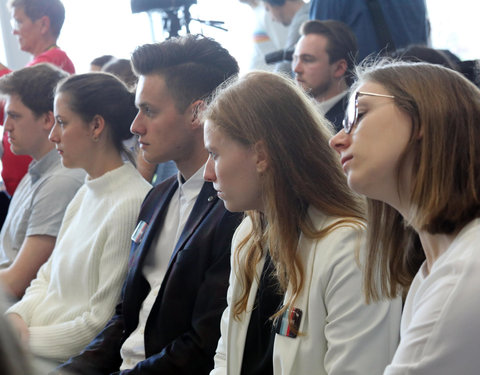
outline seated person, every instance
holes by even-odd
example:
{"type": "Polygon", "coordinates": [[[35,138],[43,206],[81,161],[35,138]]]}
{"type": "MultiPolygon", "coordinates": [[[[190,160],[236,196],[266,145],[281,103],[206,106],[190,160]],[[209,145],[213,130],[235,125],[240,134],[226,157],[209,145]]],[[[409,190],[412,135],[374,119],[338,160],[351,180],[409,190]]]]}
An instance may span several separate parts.
{"type": "Polygon", "coordinates": [[[66,207],[84,181],[84,172],[80,170],[72,170],[63,167],[53,144],[47,138],[54,123],[53,106],[53,92],[57,83],[68,74],[50,64],[40,64],[18,70],[0,78],[0,93],[5,99],[5,111],[6,115],[4,129],[8,137],[12,152],[17,155],[29,155],[33,158],[27,174],[23,177],[12,199],[5,222],[0,233],[0,281],[15,299],[21,297],[41,266],[48,258],[53,250],[66,207]]]}
{"type": "Polygon", "coordinates": [[[234,234],[232,249],[232,269],[227,297],[228,306],[222,317],[220,338],[211,375],[238,374],[337,374],[380,375],[392,358],[398,342],[402,300],[396,299],[367,304],[362,292],[362,273],[356,256],[364,254],[365,226],[363,201],[350,191],[338,159],[328,144],[330,130],[309,99],[291,80],[268,72],[255,72],[246,75],[219,92],[205,112],[204,144],[211,155],[205,167],[205,180],[212,182],[229,212],[247,211],[247,216],[234,234]]]}
{"type": "Polygon", "coordinates": [[[116,373],[131,374],[135,373],[173,375],[184,374],[207,375],[213,367],[213,358],[220,331],[220,317],[226,306],[231,238],[242,215],[229,213],[217,197],[211,183],[203,181],[204,165],[208,157],[203,141],[203,123],[198,115],[206,97],[230,76],[238,73],[238,66],[234,58],[214,40],[200,36],[188,35],[160,43],[143,45],[137,48],[132,55],[133,68],[140,77],[135,100],[139,111],[131,129],[139,138],[142,156],[150,163],[161,163],[174,159],[180,173],[155,187],[144,201],[132,241],[130,268],[115,315],[98,335],[82,352],[58,368],[55,373],[96,375],[116,373]]]}
{"type": "Polygon", "coordinates": [[[52,367],[78,353],[100,330],[113,314],[127,270],[131,234],[134,229],[141,202],[151,187],[130,162],[124,163],[122,157],[124,139],[130,137],[129,127],[137,112],[133,96],[119,79],[109,74],[101,73],[90,73],[71,77],[60,83],[55,92],[55,124],[50,133],[50,139],[55,145],[65,168],[81,168],[87,172],[86,182],[75,196],[66,211],[55,248],[48,262],[44,264],[21,300],[6,312],[34,355],[50,362],[52,367]]]}

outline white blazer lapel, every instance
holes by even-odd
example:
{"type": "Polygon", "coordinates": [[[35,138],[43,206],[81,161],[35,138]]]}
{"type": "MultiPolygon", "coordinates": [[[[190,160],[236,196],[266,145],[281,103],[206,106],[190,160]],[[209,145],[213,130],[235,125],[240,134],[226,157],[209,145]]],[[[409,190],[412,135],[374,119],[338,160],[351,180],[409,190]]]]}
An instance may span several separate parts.
{"type": "MultiPolygon", "coordinates": [[[[230,312],[230,323],[228,329],[228,338],[229,336],[227,352],[228,375],[240,375],[241,370],[243,355],[248,328],[251,315],[254,305],[258,288],[258,284],[263,268],[265,261],[265,257],[256,265],[256,276],[253,280],[248,299],[247,308],[246,312],[243,313],[240,320],[235,320],[233,316],[233,311],[230,312]]],[[[232,303],[235,303],[241,292],[241,287],[237,282],[233,294],[232,303]]]]}
{"type": "MultiPolygon", "coordinates": [[[[300,236],[298,249],[301,260],[305,268],[305,280],[304,289],[295,302],[294,307],[302,310],[302,316],[299,329],[299,335],[295,338],[288,337],[276,334],[274,346],[273,361],[274,375],[287,374],[292,374],[292,367],[297,356],[297,352],[302,341],[302,335],[308,335],[308,306],[310,293],[310,289],[315,259],[316,252],[311,250],[311,240],[306,238],[302,233],[300,236]]],[[[284,301],[286,302],[291,294],[290,287],[286,293],[284,301]]]]}

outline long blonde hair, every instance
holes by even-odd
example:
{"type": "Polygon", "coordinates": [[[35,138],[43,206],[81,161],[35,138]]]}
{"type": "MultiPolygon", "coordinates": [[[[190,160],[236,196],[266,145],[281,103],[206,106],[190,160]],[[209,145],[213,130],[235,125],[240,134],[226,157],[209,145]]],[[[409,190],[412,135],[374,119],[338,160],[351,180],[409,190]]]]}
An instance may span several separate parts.
{"type": "Polygon", "coordinates": [[[389,62],[361,68],[357,72],[358,82],[352,87],[353,91],[366,81],[380,84],[393,96],[396,105],[411,117],[412,125],[411,138],[397,171],[397,177],[403,172],[406,155],[413,155],[413,167],[411,171],[412,187],[409,198],[412,210],[407,223],[395,209],[385,203],[368,199],[368,246],[365,279],[367,298],[376,300],[385,296],[391,298],[405,293],[425,257],[416,231],[423,230],[433,234],[450,234],[456,232],[473,219],[480,216],[480,90],[460,74],[444,67],[425,63],[389,62]]]}
{"type": "Polygon", "coordinates": [[[234,313],[237,318],[246,308],[250,289],[256,273],[256,266],[268,250],[275,266],[280,288],[284,293],[289,285],[293,293],[278,315],[286,308],[291,307],[304,286],[304,269],[297,252],[299,236],[303,232],[308,238],[320,238],[339,225],[362,225],[364,214],[362,201],[349,189],[338,159],[328,145],[328,139],[332,135],[330,124],[319,115],[310,98],[289,79],[272,73],[262,72],[252,72],[220,88],[205,112],[204,117],[210,120],[220,129],[235,140],[247,146],[262,141],[267,151],[269,165],[261,180],[265,212],[253,211],[246,212],[253,224],[252,232],[239,244],[235,255],[239,268],[239,279],[244,291],[234,306],[234,313]],[[320,231],[316,230],[307,213],[308,206],[312,206],[328,216],[339,217],[336,223],[320,231]],[[240,256],[245,250],[246,256],[240,256]]]}

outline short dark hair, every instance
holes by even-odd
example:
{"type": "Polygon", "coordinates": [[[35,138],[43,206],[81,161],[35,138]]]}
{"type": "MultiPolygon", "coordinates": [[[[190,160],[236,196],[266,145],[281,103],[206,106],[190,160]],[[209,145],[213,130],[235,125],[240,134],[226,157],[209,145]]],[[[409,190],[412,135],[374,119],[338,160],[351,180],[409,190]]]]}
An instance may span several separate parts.
{"type": "Polygon", "coordinates": [[[310,34],[316,34],[324,36],[328,41],[326,51],[329,56],[329,62],[332,63],[342,59],[346,60],[348,69],[349,72],[353,72],[356,62],[356,57],[358,53],[357,39],[355,35],[348,25],[342,22],[333,20],[326,20],[322,21],[318,20],[310,20],[302,24],[300,32],[303,37],[310,34]]]}
{"type": "Polygon", "coordinates": [[[69,75],[59,68],[49,63],[43,63],[28,67],[14,71],[0,78],[0,94],[9,96],[18,95],[23,104],[27,107],[37,116],[53,111],[54,93],[55,88],[58,82],[69,75]]]}
{"type": "Polygon", "coordinates": [[[112,58],[111,60],[102,66],[101,71],[113,74],[118,78],[122,80],[129,88],[134,89],[137,83],[138,78],[132,70],[131,61],[126,59],[120,59],[112,58]]]}
{"type": "Polygon", "coordinates": [[[93,59],[90,63],[90,65],[93,65],[98,66],[101,68],[105,65],[111,61],[115,59],[116,58],[112,55],[103,55],[93,59]]]}
{"type": "Polygon", "coordinates": [[[201,35],[190,35],[173,38],[160,43],[141,45],[133,52],[131,61],[136,75],[159,74],[163,77],[178,110],[184,112],[189,105],[198,99],[206,99],[223,82],[232,76],[238,74],[239,68],[236,61],[225,48],[212,39],[201,35]]]}
{"type": "Polygon", "coordinates": [[[114,146],[120,151],[126,151],[122,142],[133,136],[130,130],[130,126],[134,119],[137,113],[137,109],[134,103],[134,95],[120,79],[109,73],[96,72],[73,75],[58,84],[55,94],[64,93],[68,95],[68,105],[71,110],[76,113],[87,123],[93,120],[96,115],[102,116],[110,131],[114,146]]]}
{"type": "Polygon", "coordinates": [[[33,21],[45,16],[49,17],[51,30],[53,35],[58,38],[65,19],[65,8],[60,0],[10,0],[8,4],[9,8],[23,8],[26,15],[33,21]]]}

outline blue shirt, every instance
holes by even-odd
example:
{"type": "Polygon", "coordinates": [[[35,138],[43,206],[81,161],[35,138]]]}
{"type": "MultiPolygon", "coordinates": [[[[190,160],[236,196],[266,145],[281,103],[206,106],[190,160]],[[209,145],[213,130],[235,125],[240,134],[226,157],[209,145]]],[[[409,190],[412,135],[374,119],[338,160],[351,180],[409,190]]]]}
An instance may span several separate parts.
{"type": "MultiPolygon", "coordinates": [[[[370,12],[365,0],[311,0],[310,19],[315,19],[322,20],[331,19],[341,21],[347,24],[352,30],[357,38],[359,50],[358,61],[360,61],[368,55],[372,53],[378,53],[381,49],[377,41],[377,37],[370,12]]],[[[412,44],[427,44],[428,40],[428,32],[429,28],[425,0],[379,0],[384,16],[386,22],[389,27],[390,33],[397,49],[405,47],[412,44]]]]}

